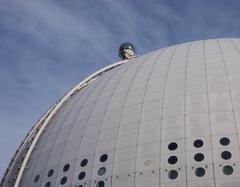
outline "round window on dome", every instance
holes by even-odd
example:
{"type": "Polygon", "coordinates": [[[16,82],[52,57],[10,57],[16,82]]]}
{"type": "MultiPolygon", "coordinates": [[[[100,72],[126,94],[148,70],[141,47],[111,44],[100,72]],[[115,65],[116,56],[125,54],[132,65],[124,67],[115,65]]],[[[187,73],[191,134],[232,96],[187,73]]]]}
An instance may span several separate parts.
{"type": "Polygon", "coordinates": [[[87,159],[83,159],[80,164],[81,167],[85,167],[88,163],[88,160],[87,159]]]}
{"type": "Polygon", "coordinates": [[[36,175],[34,178],[34,183],[37,183],[39,181],[40,177],[40,175],[36,175]]]}
{"type": "Polygon", "coordinates": [[[50,169],[47,175],[49,177],[50,177],[54,174],[54,170],[52,169],[50,169]]]}
{"type": "Polygon", "coordinates": [[[231,152],[227,151],[223,151],[221,154],[221,157],[225,160],[229,160],[232,156],[231,152]]]}
{"type": "Polygon", "coordinates": [[[60,184],[63,185],[67,182],[67,177],[66,176],[62,178],[61,177],[60,184]]]}
{"type": "Polygon", "coordinates": [[[173,142],[169,144],[168,147],[169,150],[172,151],[176,150],[178,146],[176,142],[173,142]]]}
{"type": "Polygon", "coordinates": [[[219,142],[220,142],[221,145],[226,146],[230,144],[230,139],[226,137],[222,137],[219,142]]]}
{"type": "Polygon", "coordinates": [[[85,172],[81,172],[78,176],[79,181],[80,180],[83,180],[85,178],[86,174],[85,172]]]}
{"type": "Polygon", "coordinates": [[[198,153],[194,155],[194,160],[198,162],[205,160],[204,159],[204,154],[200,153],[198,153]]]}
{"type": "Polygon", "coordinates": [[[51,182],[47,182],[45,185],[45,187],[51,187],[51,182]]]}
{"type": "Polygon", "coordinates": [[[178,159],[176,156],[170,156],[168,159],[168,163],[172,165],[176,163],[177,163],[178,159]]]}
{"type": "Polygon", "coordinates": [[[172,180],[176,179],[178,176],[178,172],[175,170],[170,170],[168,173],[168,178],[172,180]]]}
{"type": "Polygon", "coordinates": [[[102,176],[103,175],[106,173],[106,168],[105,167],[101,167],[98,171],[98,175],[102,176]]]}
{"type": "Polygon", "coordinates": [[[96,187],[104,187],[105,185],[104,181],[98,181],[96,185],[96,187]]]}
{"type": "Polygon", "coordinates": [[[205,169],[201,167],[197,167],[199,168],[196,168],[195,173],[195,175],[199,177],[203,177],[205,174],[205,169]]]}
{"type": "Polygon", "coordinates": [[[104,154],[100,156],[100,162],[104,162],[108,159],[108,155],[106,154],[104,154]]]}
{"type": "Polygon", "coordinates": [[[193,142],[194,147],[198,148],[202,147],[204,143],[203,142],[201,139],[198,139],[193,142]]]}
{"type": "Polygon", "coordinates": [[[63,167],[63,171],[66,172],[69,170],[70,166],[71,165],[67,164],[63,167]]]}
{"type": "Polygon", "coordinates": [[[231,175],[233,172],[234,171],[232,166],[228,165],[227,165],[223,167],[222,170],[225,175],[231,175]]]}

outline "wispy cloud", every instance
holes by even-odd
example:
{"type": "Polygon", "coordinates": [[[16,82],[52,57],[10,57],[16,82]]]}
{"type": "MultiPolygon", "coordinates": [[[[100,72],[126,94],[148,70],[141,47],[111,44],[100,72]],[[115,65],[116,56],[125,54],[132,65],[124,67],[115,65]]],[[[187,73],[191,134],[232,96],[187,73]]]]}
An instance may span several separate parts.
{"type": "Polygon", "coordinates": [[[236,1],[196,1],[140,0],[136,1],[92,0],[85,1],[73,0],[34,0],[30,1],[24,0],[0,0],[0,76],[0,150],[4,150],[0,155],[0,176],[5,168],[17,146],[28,130],[43,112],[70,88],[78,82],[85,76],[99,68],[118,60],[117,55],[117,49],[119,44],[124,41],[132,41],[140,54],[172,44],[206,38],[229,36],[234,37],[239,36],[240,23],[237,19],[240,15],[238,8],[240,3],[236,1]]]}

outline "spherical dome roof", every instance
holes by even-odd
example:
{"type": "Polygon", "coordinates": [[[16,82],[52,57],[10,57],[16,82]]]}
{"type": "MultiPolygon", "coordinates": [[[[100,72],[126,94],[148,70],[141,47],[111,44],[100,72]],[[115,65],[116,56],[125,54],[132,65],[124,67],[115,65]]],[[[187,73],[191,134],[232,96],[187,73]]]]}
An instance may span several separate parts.
{"type": "Polygon", "coordinates": [[[200,187],[204,186],[235,187],[240,184],[240,156],[239,152],[240,110],[240,39],[213,39],[186,43],[161,49],[136,58],[118,63],[95,74],[88,79],[78,87],[69,92],[58,104],[49,110],[28,135],[15,156],[6,173],[4,186],[11,184],[11,180],[23,187],[51,186],[124,187],[142,186],[155,187],[182,187],[189,186],[200,187]],[[16,160],[20,162],[20,170],[15,171],[16,160]]]}

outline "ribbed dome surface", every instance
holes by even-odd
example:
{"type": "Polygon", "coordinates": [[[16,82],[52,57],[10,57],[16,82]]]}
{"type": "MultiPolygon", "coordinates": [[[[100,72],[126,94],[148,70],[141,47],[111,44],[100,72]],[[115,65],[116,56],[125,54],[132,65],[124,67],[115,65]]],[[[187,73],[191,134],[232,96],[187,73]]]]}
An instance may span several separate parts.
{"type": "Polygon", "coordinates": [[[239,152],[240,112],[240,39],[213,39],[186,43],[161,49],[133,59],[104,73],[74,95],[61,107],[48,124],[44,132],[39,138],[36,148],[31,154],[19,185],[25,187],[76,186],[83,187],[131,187],[135,186],[148,187],[237,187],[240,183],[240,156],[239,152]]]}

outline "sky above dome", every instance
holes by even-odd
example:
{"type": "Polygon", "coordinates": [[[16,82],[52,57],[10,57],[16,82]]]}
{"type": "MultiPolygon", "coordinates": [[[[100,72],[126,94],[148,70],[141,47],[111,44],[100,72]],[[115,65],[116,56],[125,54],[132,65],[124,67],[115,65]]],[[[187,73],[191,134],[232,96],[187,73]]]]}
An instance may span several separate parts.
{"type": "Polygon", "coordinates": [[[119,46],[122,42],[129,41],[134,44],[139,55],[154,50],[171,45],[195,40],[226,37],[240,37],[240,10],[240,1],[218,0],[188,0],[137,0],[133,1],[127,0],[39,0],[0,0],[0,107],[0,175],[1,177],[16,149],[26,134],[43,113],[71,88],[88,75],[101,68],[119,60],[117,52],[119,46]]]}

